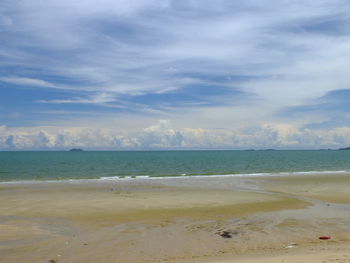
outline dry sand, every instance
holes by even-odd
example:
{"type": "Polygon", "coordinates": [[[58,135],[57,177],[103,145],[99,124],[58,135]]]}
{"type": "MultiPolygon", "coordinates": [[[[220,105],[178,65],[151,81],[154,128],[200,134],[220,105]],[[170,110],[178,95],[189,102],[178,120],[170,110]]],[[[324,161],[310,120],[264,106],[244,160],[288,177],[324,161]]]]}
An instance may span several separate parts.
{"type": "Polygon", "coordinates": [[[271,250],[263,251],[248,252],[244,255],[226,256],[211,258],[192,259],[188,261],[180,261],[183,263],[187,262],[190,263],[234,263],[238,262],[243,263],[257,263],[255,262],[264,263],[311,263],[343,263],[350,262],[350,242],[325,242],[317,244],[305,245],[299,249],[298,247],[291,249],[278,250],[270,251],[271,250]]]}
{"type": "Polygon", "coordinates": [[[129,181],[32,183],[0,184],[0,262],[22,263],[27,262],[94,262],[206,262],[211,263],[224,262],[350,262],[350,201],[347,188],[350,184],[350,175],[312,175],[306,176],[239,178],[181,178],[157,180],[133,180],[129,181]],[[319,235],[328,235],[332,237],[330,241],[318,241],[319,235]],[[224,231],[228,231],[232,237],[224,238],[219,235],[224,231]]]}

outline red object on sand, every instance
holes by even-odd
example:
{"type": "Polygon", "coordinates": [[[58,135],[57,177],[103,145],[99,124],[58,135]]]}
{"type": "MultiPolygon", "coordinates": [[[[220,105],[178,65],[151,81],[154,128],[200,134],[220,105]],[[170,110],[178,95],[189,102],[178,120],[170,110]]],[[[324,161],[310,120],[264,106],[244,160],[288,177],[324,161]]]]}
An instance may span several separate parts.
{"type": "Polygon", "coordinates": [[[328,240],[332,238],[328,236],[327,236],[320,236],[319,239],[322,240],[328,240]]]}

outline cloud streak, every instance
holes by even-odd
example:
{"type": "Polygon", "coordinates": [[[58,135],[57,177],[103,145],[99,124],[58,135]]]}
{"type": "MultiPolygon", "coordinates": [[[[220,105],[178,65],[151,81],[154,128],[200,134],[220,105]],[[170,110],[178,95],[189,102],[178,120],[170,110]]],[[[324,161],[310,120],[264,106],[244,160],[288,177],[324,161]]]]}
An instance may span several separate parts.
{"type": "Polygon", "coordinates": [[[54,86],[53,84],[43,80],[30,78],[20,77],[0,77],[0,81],[1,81],[12,84],[26,86],[42,87],[47,88],[55,88],[55,84],[54,86]]]}

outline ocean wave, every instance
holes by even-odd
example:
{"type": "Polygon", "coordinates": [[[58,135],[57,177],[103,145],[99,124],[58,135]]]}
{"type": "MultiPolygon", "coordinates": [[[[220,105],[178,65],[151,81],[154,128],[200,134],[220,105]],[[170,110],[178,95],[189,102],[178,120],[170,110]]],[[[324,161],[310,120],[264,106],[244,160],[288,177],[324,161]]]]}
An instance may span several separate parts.
{"type": "Polygon", "coordinates": [[[59,183],[68,182],[72,183],[87,182],[117,181],[138,180],[160,180],[182,178],[180,179],[201,178],[213,178],[217,177],[221,178],[228,177],[241,177],[245,178],[254,177],[284,176],[322,175],[333,174],[349,174],[350,176],[350,171],[342,170],[336,171],[306,171],[284,172],[258,173],[250,173],[228,174],[212,174],[200,175],[202,174],[194,175],[182,174],[168,176],[168,175],[161,176],[157,175],[138,175],[118,176],[114,176],[95,178],[80,178],[58,179],[54,180],[50,179],[36,180],[20,180],[6,181],[0,182],[0,184],[18,184],[51,183],[59,183]]]}

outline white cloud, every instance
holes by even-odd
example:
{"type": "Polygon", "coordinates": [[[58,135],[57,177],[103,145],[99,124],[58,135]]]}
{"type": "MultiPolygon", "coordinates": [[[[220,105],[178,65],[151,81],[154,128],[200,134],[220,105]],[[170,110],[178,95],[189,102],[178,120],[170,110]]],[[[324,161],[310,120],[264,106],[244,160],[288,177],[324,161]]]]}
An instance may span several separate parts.
{"type": "Polygon", "coordinates": [[[279,125],[267,124],[259,126],[233,129],[196,129],[192,128],[174,129],[167,120],[162,120],[157,124],[132,133],[126,133],[111,129],[71,128],[44,127],[32,128],[2,128],[0,131],[0,150],[13,149],[65,149],[75,147],[81,147],[87,149],[113,149],[117,150],[150,149],[240,149],[254,148],[261,149],[267,148],[292,149],[317,149],[321,147],[328,148],[338,148],[346,146],[350,144],[350,128],[345,127],[337,128],[327,131],[318,130],[300,129],[290,125],[279,125]]]}
{"type": "MultiPolygon", "coordinates": [[[[177,73],[194,72],[205,74],[236,75],[256,75],[263,78],[239,86],[243,89],[252,90],[265,98],[269,98],[272,91],[275,95],[275,101],[282,100],[294,92],[293,105],[312,95],[328,91],[339,87],[329,83],[318,86],[325,81],[316,79],[328,72],[327,65],[333,64],[332,72],[338,72],[337,80],[343,80],[343,85],[348,81],[348,77],[342,69],[347,67],[349,59],[343,56],[349,53],[348,37],[307,33],[303,27],[310,21],[314,22],[346,16],[342,11],[349,5],[346,1],[282,1],[277,3],[249,1],[234,3],[230,1],[219,1],[214,4],[209,1],[161,1],[101,1],[91,0],[83,2],[61,1],[40,2],[28,1],[9,4],[12,8],[7,17],[12,16],[15,22],[11,29],[25,35],[31,41],[26,41],[27,45],[67,52],[58,59],[46,53],[42,56],[27,52],[19,45],[13,52],[20,49],[23,54],[19,62],[36,67],[51,74],[57,74],[64,78],[70,78],[88,80],[96,91],[112,91],[121,92],[150,91],[166,89],[172,86],[179,87],[178,77],[166,70],[170,67],[177,69],[177,73]]],[[[15,81],[47,86],[51,84],[40,81],[32,82],[23,78],[15,81]]]]}

